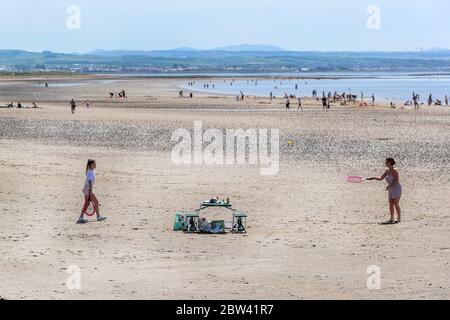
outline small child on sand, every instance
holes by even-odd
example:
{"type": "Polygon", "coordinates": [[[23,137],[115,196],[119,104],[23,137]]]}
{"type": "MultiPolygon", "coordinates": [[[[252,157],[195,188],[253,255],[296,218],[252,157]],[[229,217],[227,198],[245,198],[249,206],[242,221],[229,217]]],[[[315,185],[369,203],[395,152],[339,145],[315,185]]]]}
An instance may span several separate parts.
{"type": "Polygon", "coordinates": [[[96,161],[89,159],[86,168],[86,178],[84,187],[82,191],[85,197],[85,204],[83,208],[79,219],[77,223],[80,224],[84,224],[88,222],[88,220],[84,218],[85,211],[86,211],[91,201],[93,202],[96,208],[97,221],[103,221],[107,219],[105,217],[101,217],[100,213],[99,202],[94,193],[93,192],[93,188],[95,183],[96,177],[94,171],[96,168],[96,161]]]}

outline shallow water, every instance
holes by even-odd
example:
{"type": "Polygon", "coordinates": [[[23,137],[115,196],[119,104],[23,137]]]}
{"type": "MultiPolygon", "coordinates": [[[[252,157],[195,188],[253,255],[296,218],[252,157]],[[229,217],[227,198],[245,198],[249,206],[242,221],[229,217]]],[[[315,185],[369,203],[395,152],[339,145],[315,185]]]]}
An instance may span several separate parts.
{"type": "Polygon", "coordinates": [[[238,79],[234,80],[230,79],[214,81],[208,81],[196,82],[194,86],[182,85],[180,87],[186,90],[219,94],[232,95],[240,95],[241,90],[245,95],[258,96],[269,96],[271,91],[277,97],[282,97],[286,94],[298,96],[311,96],[315,89],[320,97],[324,91],[325,94],[337,92],[338,94],[349,93],[356,95],[360,98],[362,92],[366,100],[370,100],[373,93],[378,101],[388,102],[392,101],[401,103],[412,99],[413,92],[419,94],[422,102],[427,102],[429,94],[433,94],[433,99],[439,99],[444,103],[445,95],[450,96],[450,76],[446,75],[424,76],[413,76],[401,74],[377,76],[363,78],[357,77],[347,77],[320,79],[311,79],[287,78],[256,80],[238,79]],[[205,88],[205,84],[210,86],[205,88]]]}
{"type": "MultiPolygon", "coordinates": [[[[90,80],[88,81],[70,82],[66,81],[66,82],[62,81],[58,82],[54,81],[49,81],[47,82],[50,87],[62,88],[73,87],[83,86],[87,85],[104,84],[102,85],[111,84],[117,82],[122,82],[126,80],[90,80]]],[[[34,85],[36,87],[40,87],[45,86],[46,81],[40,81],[39,83],[34,85]]]]}

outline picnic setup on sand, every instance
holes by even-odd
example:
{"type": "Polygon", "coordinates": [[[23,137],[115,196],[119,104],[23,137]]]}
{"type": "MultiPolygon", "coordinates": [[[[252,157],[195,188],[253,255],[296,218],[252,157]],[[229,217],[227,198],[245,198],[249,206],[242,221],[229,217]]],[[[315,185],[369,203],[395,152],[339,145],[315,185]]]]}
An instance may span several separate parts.
{"type": "Polygon", "coordinates": [[[225,234],[228,232],[239,234],[247,233],[247,215],[233,208],[230,199],[220,200],[218,196],[217,198],[205,201],[200,204],[200,208],[190,212],[177,212],[175,218],[175,223],[173,229],[175,231],[183,231],[187,233],[216,234],[225,234]],[[231,223],[228,223],[223,220],[209,221],[205,218],[201,216],[201,212],[207,209],[211,209],[214,208],[227,209],[232,215],[231,223]]]}

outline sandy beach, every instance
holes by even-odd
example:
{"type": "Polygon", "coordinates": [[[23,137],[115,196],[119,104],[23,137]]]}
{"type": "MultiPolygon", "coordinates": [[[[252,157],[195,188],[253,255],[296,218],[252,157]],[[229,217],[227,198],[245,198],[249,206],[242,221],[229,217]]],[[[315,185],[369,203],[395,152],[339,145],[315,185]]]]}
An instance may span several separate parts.
{"type": "MultiPolygon", "coordinates": [[[[51,78],[0,77],[0,105],[21,101],[24,106],[36,102],[38,109],[0,109],[0,298],[9,299],[450,299],[450,293],[450,177],[450,108],[425,106],[419,111],[382,105],[367,107],[333,105],[329,111],[323,111],[319,101],[304,98],[304,111],[297,111],[295,98],[290,111],[285,110],[284,99],[249,97],[242,102],[230,97],[195,93],[193,99],[178,97],[179,86],[193,79],[116,78],[109,75],[51,78]],[[251,165],[214,166],[198,165],[177,166],[171,161],[172,133],[179,128],[192,129],[195,121],[202,121],[204,128],[230,129],[280,129],[280,170],[276,176],[261,176],[259,167],[251,165]],[[235,207],[249,215],[247,234],[199,235],[172,231],[175,213],[198,208],[200,202],[215,196],[230,198],[235,207]],[[404,192],[402,200],[403,222],[397,225],[381,226],[389,217],[385,183],[348,184],[345,180],[348,175],[379,176],[385,171],[384,160],[389,155],[397,160],[404,192]],[[96,190],[106,222],[75,225],[83,202],[82,189],[86,162],[90,157],[98,161],[96,190]],[[66,284],[70,265],[81,268],[81,290],[69,290],[66,284]],[[378,266],[381,271],[381,290],[368,290],[368,266],[378,266]],[[127,99],[109,98],[108,93],[123,90],[127,93],[127,99]],[[78,106],[75,115],[71,115],[69,102],[74,97],[78,106]],[[90,100],[90,109],[82,103],[90,100]]],[[[230,213],[213,210],[204,212],[209,220],[230,220],[230,213]]]]}

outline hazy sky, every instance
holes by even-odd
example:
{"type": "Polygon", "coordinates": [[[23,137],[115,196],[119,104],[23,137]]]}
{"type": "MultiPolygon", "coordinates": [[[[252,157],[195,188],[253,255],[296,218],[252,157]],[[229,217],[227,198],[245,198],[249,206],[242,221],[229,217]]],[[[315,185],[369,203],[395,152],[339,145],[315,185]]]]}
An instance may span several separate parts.
{"type": "Polygon", "coordinates": [[[142,50],[165,49],[188,46],[204,49],[244,43],[253,44],[270,44],[293,50],[412,50],[416,48],[450,47],[450,1],[446,0],[274,0],[67,0],[2,0],[0,15],[0,49],[22,49],[36,51],[48,50],[66,52],[84,52],[96,49],[138,49],[142,50]],[[76,4],[81,10],[81,29],[69,30],[66,25],[68,17],[67,8],[76,4]],[[374,30],[367,27],[367,21],[370,17],[366,10],[372,5],[380,7],[381,29],[374,30]]]}

